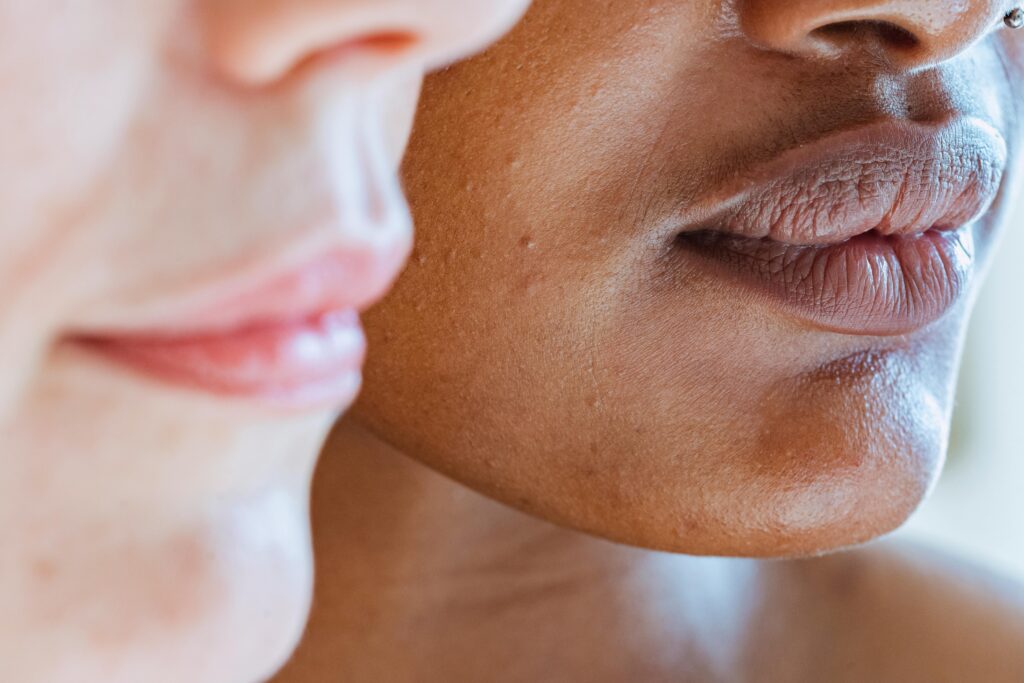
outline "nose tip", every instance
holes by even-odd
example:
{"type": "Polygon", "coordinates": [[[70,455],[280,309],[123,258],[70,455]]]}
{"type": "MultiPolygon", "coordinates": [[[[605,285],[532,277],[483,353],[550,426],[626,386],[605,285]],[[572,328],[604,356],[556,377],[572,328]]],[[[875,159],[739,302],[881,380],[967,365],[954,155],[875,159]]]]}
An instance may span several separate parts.
{"type": "Polygon", "coordinates": [[[742,0],[739,17],[743,33],[759,47],[809,58],[827,58],[855,52],[868,52],[881,57],[897,70],[913,70],[941,63],[960,54],[997,27],[1001,27],[1009,8],[1004,0],[742,0]]]}

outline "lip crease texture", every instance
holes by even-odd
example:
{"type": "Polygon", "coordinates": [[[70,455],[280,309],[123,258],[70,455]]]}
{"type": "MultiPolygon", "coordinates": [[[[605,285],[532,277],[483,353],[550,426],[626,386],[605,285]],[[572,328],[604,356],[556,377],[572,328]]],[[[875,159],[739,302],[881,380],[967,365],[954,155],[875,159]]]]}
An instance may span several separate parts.
{"type": "Polygon", "coordinates": [[[771,161],[748,171],[703,203],[704,216],[678,233],[678,245],[782,304],[786,311],[814,325],[838,332],[871,335],[904,334],[936,322],[955,306],[969,287],[974,268],[974,227],[993,202],[999,190],[1007,158],[1006,144],[996,130],[976,119],[956,119],[941,125],[885,122],[843,132],[788,151],[771,161]]]}

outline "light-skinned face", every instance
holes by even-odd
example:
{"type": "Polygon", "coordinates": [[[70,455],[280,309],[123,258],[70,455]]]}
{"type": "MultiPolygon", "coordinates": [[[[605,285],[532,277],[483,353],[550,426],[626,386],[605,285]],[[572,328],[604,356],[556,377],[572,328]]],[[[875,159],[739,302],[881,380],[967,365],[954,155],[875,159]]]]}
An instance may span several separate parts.
{"type": "Polygon", "coordinates": [[[4,362],[0,400],[0,679],[23,682],[112,681],[251,683],[271,675],[297,641],[307,612],[311,582],[307,497],[309,479],[324,432],[358,391],[365,346],[357,314],[384,294],[410,250],[412,231],[395,172],[412,119],[422,72],[483,47],[511,25],[523,10],[525,0],[106,0],[94,2],[0,0],[0,131],[0,189],[5,211],[0,223],[0,347],[4,362]]]}

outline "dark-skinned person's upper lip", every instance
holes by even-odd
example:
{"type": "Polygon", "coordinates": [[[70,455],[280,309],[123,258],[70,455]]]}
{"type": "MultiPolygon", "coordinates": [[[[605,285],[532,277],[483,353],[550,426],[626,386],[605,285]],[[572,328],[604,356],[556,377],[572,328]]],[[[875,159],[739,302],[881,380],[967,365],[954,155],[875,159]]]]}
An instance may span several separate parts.
{"type": "Polygon", "coordinates": [[[837,244],[872,230],[882,235],[915,235],[933,229],[953,230],[973,222],[988,209],[998,192],[1007,158],[1006,142],[994,128],[976,118],[958,118],[938,124],[924,124],[901,121],[883,121],[845,131],[787,150],[771,161],[746,170],[700,205],[708,207],[710,215],[688,226],[683,232],[707,230],[795,245],[837,244]]]}
{"type": "Polygon", "coordinates": [[[749,167],[689,210],[684,227],[676,231],[678,245],[724,274],[766,293],[788,313],[813,326],[847,334],[892,335],[909,333],[939,320],[959,301],[971,282],[974,266],[975,227],[998,196],[1007,162],[1007,145],[997,129],[977,118],[955,117],[937,124],[886,120],[844,131],[789,149],[771,161],[749,167]]]}

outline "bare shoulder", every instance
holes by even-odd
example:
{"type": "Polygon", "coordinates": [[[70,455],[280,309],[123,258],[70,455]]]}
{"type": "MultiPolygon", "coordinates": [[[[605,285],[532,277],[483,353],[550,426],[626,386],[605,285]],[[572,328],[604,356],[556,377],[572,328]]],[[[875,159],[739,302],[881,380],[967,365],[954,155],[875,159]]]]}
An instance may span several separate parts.
{"type": "Polygon", "coordinates": [[[1024,584],[927,548],[903,542],[888,542],[830,557],[793,563],[794,572],[802,601],[818,601],[818,606],[804,610],[800,619],[809,618],[823,652],[828,652],[831,680],[856,680],[945,681],[983,680],[995,683],[1024,681],[1024,584]]]}

